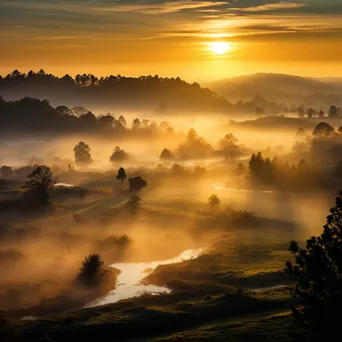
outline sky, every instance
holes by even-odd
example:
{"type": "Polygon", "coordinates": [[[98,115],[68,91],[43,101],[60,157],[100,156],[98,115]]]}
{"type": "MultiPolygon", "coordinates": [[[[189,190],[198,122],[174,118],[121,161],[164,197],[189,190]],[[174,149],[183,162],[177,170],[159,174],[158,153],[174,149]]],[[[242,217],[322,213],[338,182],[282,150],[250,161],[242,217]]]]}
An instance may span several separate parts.
{"type": "Polygon", "coordinates": [[[166,77],[181,77],[186,80],[203,82],[259,72],[272,72],[314,77],[342,77],[342,0],[291,0],[287,1],[267,0],[201,0],[197,1],[185,0],[142,0],[138,1],[126,0],[0,0],[0,74],[4,75],[15,68],[24,72],[41,69],[57,75],[84,73],[92,73],[98,76],[117,74],[132,76],[155,74],[166,77]],[[213,42],[225,43],[224,53],[216,53],[213,42]]]}

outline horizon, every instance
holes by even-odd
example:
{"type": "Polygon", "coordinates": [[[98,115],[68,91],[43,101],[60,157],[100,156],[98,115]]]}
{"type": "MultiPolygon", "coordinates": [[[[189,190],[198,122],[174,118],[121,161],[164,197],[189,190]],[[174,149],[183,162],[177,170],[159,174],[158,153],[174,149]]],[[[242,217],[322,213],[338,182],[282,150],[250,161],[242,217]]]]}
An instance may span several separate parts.
{"type": "Polygon", "coordinates": [[[182,77],[178,75],[172,75],[168,76],[157,74],[133,74],[135,75],[124,74],[119,72],[114,74],[112,73],[102,74],[100,75],[92,73],[71,73],[66,71],[65,73],[53,73],[48,69],[46,70],[41,68],[36,70],[30,69],[27,70],[13,69],[3,73],[0,72],[0,77],[4,78],[11,73],[16,70],[22,74],[27,75],[31,71],[38,73],[40,70],[44,70],[45,73],[60,78],[66,75],[71,76],[74,80],[77,75],[92,75],[100,79],[101,77],[105,78],[111,76],[119,76],[127,78],[137,78],[151,76],[157,76],[162,79],[173,78],[175,79],[178,78],[188,83],[200,83],[200,86],[205,86],[209,85],[213,83],[218,83],[230,80],[241,78],[257,76],[283,76],[293,78],[298,78],[309,79],[319,81],[342,81],[342,76],[304,76],[297,74],[291,74],[272,72],[257,72],[225,77],[201,82],[196,80],[189,80],[182,77]]]}
{"type": "Polygon", "coordinates": [[[342,4],[337,0],[304,0],[282,1],[272,0],[200,1],[186,0],[152,1],[113,1],[93,0],[89,1],[65,0],[46,1],[38,0],[12,2],[0,0],[0,41],[2,48],[0,74],[7,73],[14,69],[43,69],[57,75],[66,74],[123,74],[135,76],[146,74],[180,77],[188,81],[207,82],[224,78],[264,72],[291,74],[306,77],[342,77],[342,58],[340,42],[342,38],[342,4]]]}

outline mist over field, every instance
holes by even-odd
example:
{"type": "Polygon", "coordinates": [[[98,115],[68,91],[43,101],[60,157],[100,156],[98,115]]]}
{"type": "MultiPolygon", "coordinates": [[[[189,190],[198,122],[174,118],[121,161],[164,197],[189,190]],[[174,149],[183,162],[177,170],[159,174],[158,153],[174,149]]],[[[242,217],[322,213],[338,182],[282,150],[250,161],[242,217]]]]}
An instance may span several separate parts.
{"type": "MultiPolygon", "coordinates": [[[[41,71],[27,75],[16,70],[0,80],[0,305],[4,332],[0,332],[10,340],[33,341],[49,336],[54,341],[94,338],[103,341],[114,335],[123,341],[139,338],[145,341],[205,340],[207,324],[215,324],[216,333],[212,340],[225,340],[227,336],[241,337],[239,326],[247,331],[251,342],[255,334],[254,324],[260,324],[266,342],[273,338],[276,328],[279,341],[289,341],[290,307],[294,303],[289,290],[296,287],[296,277],[292,277],[290,241],[298,241],[302,245],[320,235],[325,224],[334,232],[339,223],[339,196],[331,213],[336,213],[326,219],[342,186],[342,117],[339,99],[328,95],[321,105],[311,104],[311,97],[293,97],[288,102],[277,102],[285,93],[270,96],[271,101],[262,95],[262,87],[257,87],[260,93],[245,90],[250,100],[238,100],[234,103],[197,84],[189,84],[179,79],[110,77],[99,80],[91,75],[59,78],[41,71]],[[134,85],[150,97],[147,99],[131,90],[134,85]],[[115,90],[115,96],[103,89],[115,90]]],[[[303,79],[291,78],[301,92],[303,79]]],[[[272,75],[261,82],[272,88],[272,75]]],[[[291,242],[292,253],[301,253],[295,242],[291,242]]],[[[237,87],[234,96],[244,97],[237,87]]]]}

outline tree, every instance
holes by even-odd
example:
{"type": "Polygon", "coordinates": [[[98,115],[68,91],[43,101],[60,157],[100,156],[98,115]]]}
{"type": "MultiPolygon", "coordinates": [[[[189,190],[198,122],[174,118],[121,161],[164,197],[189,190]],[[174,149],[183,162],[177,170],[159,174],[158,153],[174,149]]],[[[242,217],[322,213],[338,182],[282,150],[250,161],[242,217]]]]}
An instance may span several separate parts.
{"type": "Polygon", "coordinates": [[[292,310],[292,326],[290,332],[294,341],[320,342],[323,341],[335,341],[340,334],[340,317],[342,302],[342,248],[341,244],[342,238],[342,191],[337,198],[335,207],[331,209],[322,233],[319,237],[313,237],[306,241],[306,248],[299,248],[298,243],[294,241],[291,242],[290,249],[295,258],[295,263],[287,262],[285,271],[295,279],[296,285],[292,292],[295,301],[292,310]]]}
{"type": "Polygon", "coordinates": [[[89,146],[85,142],[81,141],[74,147],[74,151],[76,164],[81,165],[88,165],[92,164],[91,153],[90,155],[91,150],[89,146]]]}
{"type": "Polygon", "coordinates": [[[327,137],[333,133],[334,132],[334,128],[332,126],[325,122],[320,122],[315,128],[313,132],[313,135],[320,138],[327,137]]]}
{"type": "Polygon", "coordinates": [[[88,285],[92,285],[93,284],[98,280],[101,269],[104,263],[103,262],[100,254],[93,253],[86,257],[85,258],[79,271],[79,280],[81,280],[84,284],[88,285]]]}
{"type": "Polygon", "coordinates": [[[220,206],[220,200],[217,195],[214,194],[210,196],[208,200],[208,203],[210,207],[212,212],[218,211],[220,206]]]}
{"type": "Polygon", "coordinates": [[[298,128],[297,133],[296,131],[295,137],[299,139],[304,139],[308,136],[307,135],[304,129],[302,128],[298,128]]]}
{"type": "Polygon", "coordinates": [[[130,196],[128,201],[126,202],[125,206],[130,214],[133,215],[137,214],[140,209],[141,209],[141,199],[139,196],[133,195],[131,196],[130,196]]]}
{"type": "Polygon", "coordinates": [[[56,107],[56,110],[59,115],[72,115],[73,113],[68,107],[64,106],[60,106],[56,107]]]}
{"type": "Polygon", "coordinates": [[[118,171],[118,175],[117,175],[116,179],[121,181],[123,183],[124,181],[127,177],[125,170],[122,166],[118,171]]]}
{"type": "Polygon", "coordinates": [[[324,111],[320,110],[319,115],[317,115],[321,118],[324,117],[324,111]]]}
{"type": "Polygon", "coordinates": [[[174,158],[170,150],[166,148],[164,148],[160,155],[160,159],[163,160],[173,160],[174,158]]]}
{"type": "Polygon", "coordinates": [[[5,178],[9,178],[13,175],[13,171],[11,167],[9,166],[4,165],[0,167],[0,174],[5,178]]]}
{"type": "Polygon", "coordinates": [[[237,144],[238,140],[233,134],[229,133],[224,138],[220,140],[218,144],[220,149],[221,149],[226,157],[230,159],[238,157],[240,153],[239,150],[239,148],[237,144]]]}
{"type": "Polygon", "coordinates": [[[56,182],[51,179],[53,175],[49,167],[45,165],[41,165],[36,168],[28,175],[28,179],[23,187],[31,193],[35,195],[41,204],[45,205],[49,204],[51,196],[51,192],[56,182]]]}
{"type": "Polygon", "coordinates": [[[253,177],[259,177],[261,172],[262,166],[264,162],[261,152],[258,152],[256,156],[253,152],[253,154],[249,162],[249,168],[250,172],[253,177]]]}
{"type": "Polygon", "coordinates": [[[123,127],[127,127],[127,123],[126,120],[123,115],[120,115],[119,119],[118,120],[122,125],[123,127]]]}
{"type": "Polygon", "coordinates": [[[110,161],[113,162],[121,162],[127,160],[129,157],[128,153],[127,153],[122,149],[118,146],[116,146],[113,153],[112,154],[110,158],[110,161]]]}
{"type": "Polygon", "coordinates": [[[308,118],[312,118],[315,112],[313,108],[309,108],[307,111],[308,118]]]}
{"type": "Polygon", "coordinates": [[[236,174],[238,175],[242,175],[244,173],[244,169],[245,169],[244,165],[240,162],[237,166],[236,169],[236,174]]]}
{"type": "Polygon", "coordinates": [[[132,123],[132,128],[135,129],[140,129],[141,127],[141,123],[139,119],[137,117],[132,123]]]}
{"type": "Polygon", "coordinates": [[[337,117],[338,115],[337,111],[337,107],[333,105],[332,105],[329,110],[329,117],[337,117]]]}
{"type": "Polygon", "coordinates": [[[147,182],[143,179],[140,177],[137,177],[129,179],[129,191],[134,192],[136,192],[147,186],[147,182]]]}

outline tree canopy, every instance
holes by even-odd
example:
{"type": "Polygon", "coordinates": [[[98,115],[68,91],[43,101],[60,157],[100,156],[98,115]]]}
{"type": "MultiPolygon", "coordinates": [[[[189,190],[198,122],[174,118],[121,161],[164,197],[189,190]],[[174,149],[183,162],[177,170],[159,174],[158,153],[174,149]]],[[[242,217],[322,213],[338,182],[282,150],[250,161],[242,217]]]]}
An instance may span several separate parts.
{"type": "Polygon", "coordinates": [[[296,285],[292,292],[294,300],[291,333],[294,341],[307,342],[335,341],[337,336],[340,336],[340,317],[342,302],[342,191],[337,198],[335,206],[330,210],[330,214],[327,218],[327,222],[323,229],[323,233],[317,237],[313,236],[311,239],[307,240],[305,248],[300,248],[297,242],[293,241],[291,243],[290,249],[295,258],[295,262],[287,262],[285,271],[295,279],[296,285]]]}

